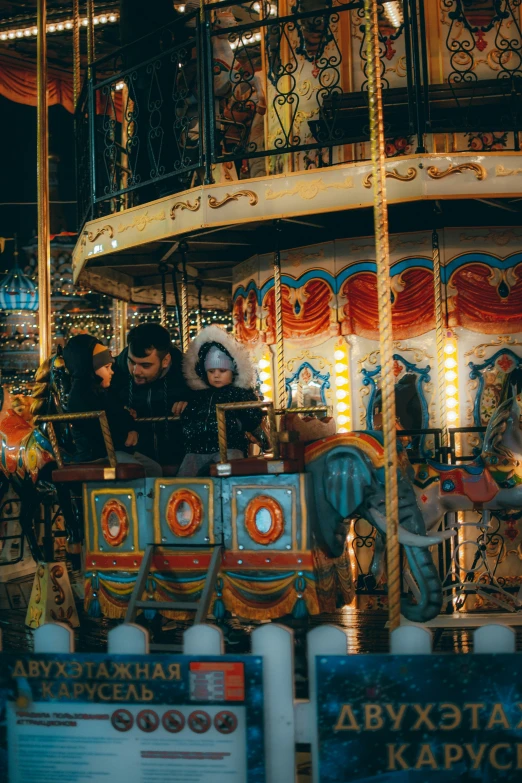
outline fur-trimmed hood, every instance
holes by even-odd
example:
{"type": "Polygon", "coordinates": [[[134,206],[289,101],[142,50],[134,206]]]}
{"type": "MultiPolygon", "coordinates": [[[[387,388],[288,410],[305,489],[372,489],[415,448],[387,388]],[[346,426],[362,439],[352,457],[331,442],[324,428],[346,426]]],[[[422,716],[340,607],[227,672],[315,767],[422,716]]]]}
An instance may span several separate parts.
{"type": "Polygon", "coordinates": [[[235,367],[233,385],[240,388],[248,389],[254,387],[255,381],[254,369],[246,348],[231,335],[216,325],[212,325],[202,330],[192,342],[183,358],[182,370],[188,386],[193,390],[198,391],[208,389],[210,385],[206,384],[206,376],[203,365],[208,348],[213,344],[219,344],[235,363],[235,367]]]}

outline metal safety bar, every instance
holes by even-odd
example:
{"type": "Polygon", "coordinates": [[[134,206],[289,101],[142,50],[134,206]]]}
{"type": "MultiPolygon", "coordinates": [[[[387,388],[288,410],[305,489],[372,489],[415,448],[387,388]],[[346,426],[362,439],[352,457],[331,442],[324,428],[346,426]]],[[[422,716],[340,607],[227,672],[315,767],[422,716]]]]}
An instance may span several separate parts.
{"type": "Polygon", "coordinates": [[[34,420],[34,424],[44,423],[48,423],[48,428],[49,438],[58,467],[63,469],[64,465],[54,427],[54,423],[71,423],[75,421],[95,420],[99,421],[109,463],[112,468],[116,468],[117,464],[116,456],[113,442],[108,423],[107,416],[105,411],[93,411],[93,412],[59,414],[37,416],[34,420]]]}

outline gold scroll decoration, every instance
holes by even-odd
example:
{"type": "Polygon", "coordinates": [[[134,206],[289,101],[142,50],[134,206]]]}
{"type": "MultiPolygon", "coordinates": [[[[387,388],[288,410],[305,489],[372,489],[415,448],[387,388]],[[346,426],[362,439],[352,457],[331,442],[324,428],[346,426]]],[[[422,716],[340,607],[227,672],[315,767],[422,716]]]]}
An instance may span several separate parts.
{"type": "Polygon", "coordinates": [[[95,229],[91,232],[83,232],[81,243],[81,246],[86,246],[87,239],[92,243],[97,239],[104,234],[108,234],[108,237],[112,239],[114,235],[114,231],[111,225],[107,225],[99,229],[95,229]]]}
{"type": "Polygon", "coordinates": [[[213,196],[208,195],[208,204],[210,208],[217,209],[233,201],[238,201],[241,197],[245,197],[249,199],[249,204],[254,207],[258,202],[258,195],[254,192],[250,190],[241,190],[232,194],[228,193],[220,200],[213,196]]]}
{"type": "Polygon", "coordinates": [[[201,203],[201,198],[199,195],[192,204],[189,200],[183,202],[183,201],[178,202],[173,205],[170,212],[170,216],[173,221],[176,217],[175,212],[178,210],[188,210],[192,212],[195,212],[199,210],[201,203]]]}
{"type": "Polygon", "coordinates": [[[450,164],[447,170],[441,171],[435,166],[431,166],[427,168],[428,175],[433,179],[441,179],[455,173],[462,173],[466,171],[470,171],[475,174],[476,178],[479,180],[484,180],[487,175],[485,168],[480,164],[472,162],[469,162],[456,165],[450,164]]]}
{"type": "MultiPolygon", "coordinates": [[[[386,178],[394,179],[399,181],[406,182],[412,181],[416,178],[417,174],[417,169],[414,167],[410,167],[405,174],[400,174],[396,168],[386,171],[386,178]]],[[[372,185],[372,180],[373,172],[369,172],[363,179],[363,186],[366,188],[370,188],[372,185]]]]}

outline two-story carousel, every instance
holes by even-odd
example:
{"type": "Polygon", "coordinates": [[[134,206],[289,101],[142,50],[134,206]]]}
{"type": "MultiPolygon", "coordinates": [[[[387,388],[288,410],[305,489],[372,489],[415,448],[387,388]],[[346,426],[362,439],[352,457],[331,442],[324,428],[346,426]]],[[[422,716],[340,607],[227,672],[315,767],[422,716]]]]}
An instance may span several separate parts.
{"type": "MultiPolygon", "coordinates": [[[[154,303],[177,312],[183,349],[188,348],[190,312],[219,307],[233,311],[235,338],[247,345],[258,369],[259,389],[272,416],[272,450],[246,475],[225,462],[210,479],[119,477],[111,460],[102,475],[73,475],[83,481],[86,605],[88,612],[127,618],[148,607],[179,618],[183,598],[218,617],[225,610],[253,620],[321,613],[350,602],[353,592],[366,608],[389,606],[392,626],[399,621],[398,595],[407,594],[404,615],[434,623],[455,621],[453,612],[499,611],[517,617],[522,579],[522,506],[516,490],[522,478],[513,443],[504,462],[499,432],[519,425],[504,412],[522,361],[521,97],[522,87],[522,9],[519,2],[326,2],[225,2],[176,6],[177,16],[164,29],[98,60],[90,35],[90,65],[76,105],[80,234],[73,256],[74,281],[115,298],[122,334],[126,327],[126,303],[154,303]],[[409,481],[427,525],[405,531],[426,537],[422,556],[409,557],[420,541],[402,535],[407,561],[398,554],[406,508],[404,456],[414,469],[409,481]],[[355,486],[374,486],[377,475],[383,489],[379,513],[355,486]],[[439,521],[451,537],[427,557],[439,521]],[[343,519],[351,519],[341,549],[331,544],[343,519]],[[190,524],[180,523],[180,503],[190,504],[190,524]],[[340,453],[330,453],[333,431],[340,453]],[[288,423],[289,411],[303,411],[288,423]]],[[[55,472],[55,481],[68,483],[66,464],[55,472]]]]}

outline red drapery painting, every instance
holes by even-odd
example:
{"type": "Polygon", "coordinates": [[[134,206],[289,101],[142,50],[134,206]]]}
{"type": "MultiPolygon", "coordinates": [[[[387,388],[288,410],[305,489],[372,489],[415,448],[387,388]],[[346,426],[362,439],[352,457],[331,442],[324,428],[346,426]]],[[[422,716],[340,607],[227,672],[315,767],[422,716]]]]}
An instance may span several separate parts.
{"type": "MultiPolygon", "coordinates": [[[[392,316],[394,339],[403,339],[420,335],[435,327],[433,283],[433,271],[422,268],[412,268],[403,272],[400,279],[404,286],[402,291],[393,291],[392,316]]],[[[351,277],[344,283],[341,293],[348,300],[343,308],[344,316],[342,324],[342,334],[354,334],[371,339],[378,339],[379,327],[376,274],[372,272],[362,272],[351,277]]]]}
{"type": "MultiPolygon", "coordinates": [[[[0,95],[15,102],[33,106],[37,105],[36,70],[25,69],[2,62],[0,69],[0,95]]],[[[72,79],[62,79],[49,75],[48,80],[48,101],[50,106],[57,104],[63,105],[69,112],[73,113],[73,98],[72,79]]]]}
{"type": "MultiPolygon", "coordinates": [[[[330,328],[332,291],[327,283],[319,279],[308,281],[302,288],[292,289],[282,284],[283,332],[285,338],[310,337],[328,333],[330,328]]],[[[268,312],[266,320],[269,341],[273,341],[275,333],[274,289],[273,288],[266,294],[263,305],[268,312]]]]}
{"type": "MultiPolygon", "coordinates": [[[[36,107],[37,99],[36,69],[22,68],[2,60],[0,64],[0,95],[15,102],[36,107]]],[[[72,78],[65,76],[61,78],[55,75],[49,74],[48,79],[48,101],[49,107],[60,103],[67,111],[74,113],[72,78]]],[[[102,114],[106,113],[120,122],[122,117],[122,91],[112,91],[112,99],[110,102],[96,90],[96,114],[102,114]]]]}
{"type": "Polygon", "coordinates": [[[243,296],[238,296],[234,303],[233,310],[233,318],[235,329],[237,339],[244,343],[255,343],[259,338],[259,331],[257,327],[257,297],[255,291],[250,291],[245,299],[243,296]]]}
{"type": "Polygon", "coordinates": [[[501,332],[514,333],[522,330],[522,264],[517,265],[513,270],[499,271],[478,263],[471,263],[460,268],[451,276],[450,287],[457,290],[457,294],[449,299],[449,326],[464,326],[473,331],[489,334],[501,332]]]}

